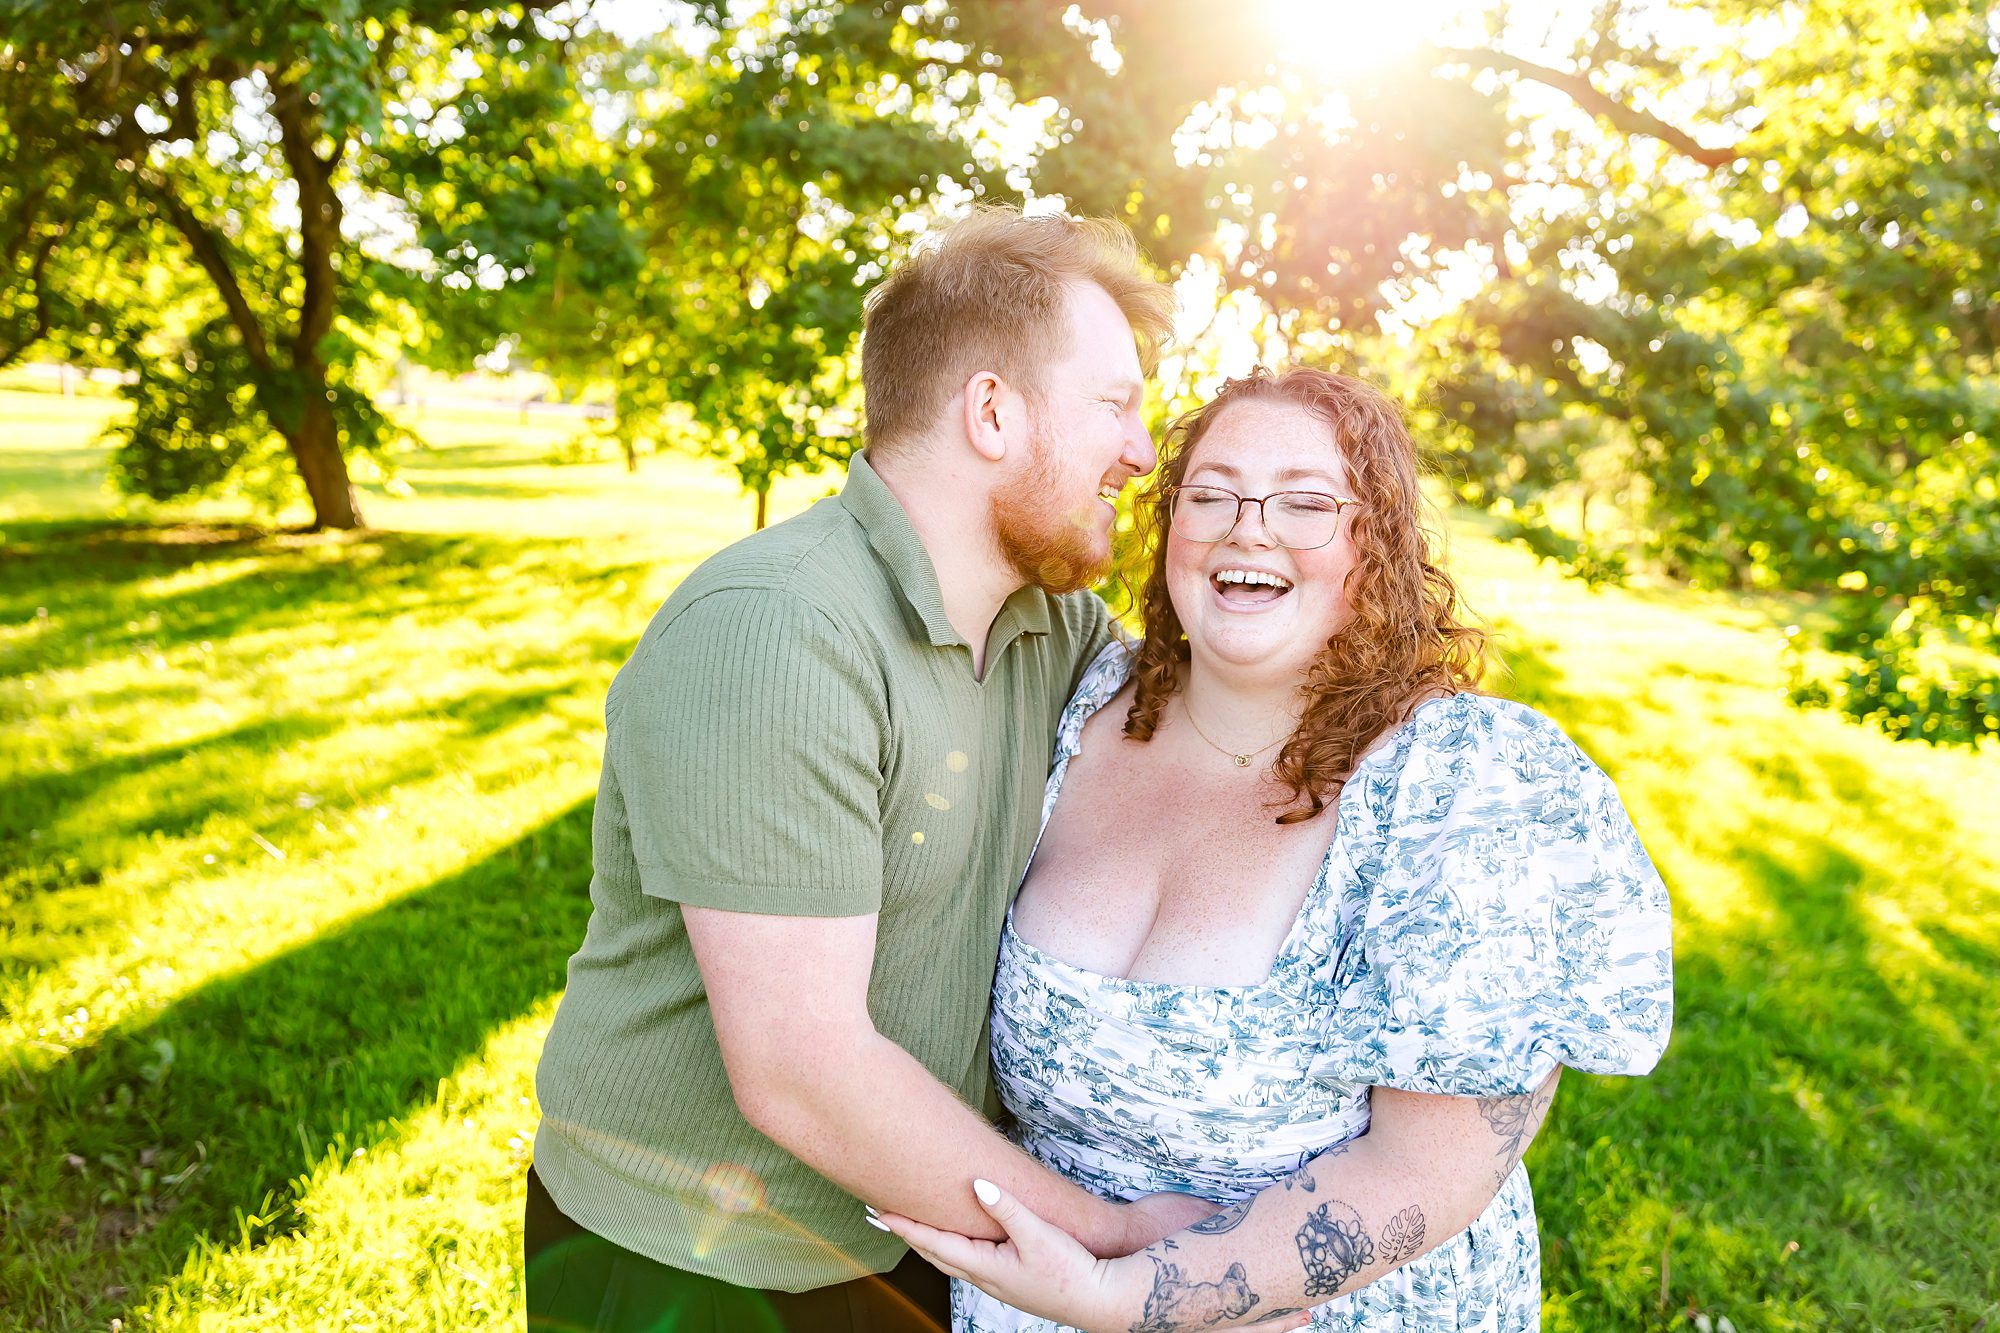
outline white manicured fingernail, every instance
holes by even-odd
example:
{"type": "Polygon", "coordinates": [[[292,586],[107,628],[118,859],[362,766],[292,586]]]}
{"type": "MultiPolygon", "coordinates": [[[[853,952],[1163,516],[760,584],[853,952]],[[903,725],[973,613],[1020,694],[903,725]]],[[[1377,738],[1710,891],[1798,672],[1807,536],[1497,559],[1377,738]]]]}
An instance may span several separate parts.
{"type": "Polygon", "coordinates": [[[990,1206],[997,1203],[1000,1197],[1000,1191],[994,1184],[983,1179],[974,1179],[972,1186],[975,1194],[982,1203],[990,1206]]]}
{"type": "Polygon", "coordinates": [[[890,1229],[887,1224],[871,1213],[865,1216],[867,1223],[881,1231],[888,1232],[890,1229]]]}

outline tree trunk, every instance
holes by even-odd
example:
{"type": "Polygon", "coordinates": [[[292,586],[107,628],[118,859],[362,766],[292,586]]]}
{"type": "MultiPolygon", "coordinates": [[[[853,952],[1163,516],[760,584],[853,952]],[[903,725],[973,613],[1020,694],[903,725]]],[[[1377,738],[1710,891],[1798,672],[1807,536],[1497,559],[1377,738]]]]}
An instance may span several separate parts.
{"type": "Polygon", "coordinates": [[[767,525],[769,488],[768,484],[755,492],[755,530],[761,531],[767,525]]]}
{"type": "Polygon", "coordinates": [[[342,205],[331,181],[349,142],[336,136],[326,157],[315,148],[322,131],[315,98],[298,84],[286,83],[273,88],[272,114],[279,124],[281,145],[299,192],[300,228],[299,270],[303,279],[291,349],[291,363],[305,393],[299,425],[286,437],[315,510],[314,530],[354,530],[365,526],[340,448],[320,347],[334,323],[339,279],[336,258],[342,248],[342,205]]]}
{"type": "Polygon", "coordinates": [[[314,508],[313,530],[352,530],[366,527],[340,448],[331,406],[326,400],[322,385],[321,391],[308,396],[298,430],[285,436],[314,508]]]}

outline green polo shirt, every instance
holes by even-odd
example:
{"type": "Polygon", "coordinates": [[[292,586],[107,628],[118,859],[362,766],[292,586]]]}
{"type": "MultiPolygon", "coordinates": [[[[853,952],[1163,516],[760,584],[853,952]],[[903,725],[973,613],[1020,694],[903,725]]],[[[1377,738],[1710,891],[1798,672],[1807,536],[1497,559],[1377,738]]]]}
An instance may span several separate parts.
{"type": "Polygon", "coordinates": [[[843,491],[796,518],[732,545],[691,573],[659,611],[608,692],[606,750],[593,827],[592,915],[536,1073],[543,1118],[535,1142],[536,1170],[563,1213],[623,1247],[680,1268],[750,1287],[801,1291],[892,1268],[904,1245],[865,1224],[859,1202],[751,1127],[735,1107],[679,904],[770,914],[830,917],[880,913],[868,1008],[877,1028],[975,1108],[989,1102],[986,1019],[1001,925],[1035,838],[1055,726],[1081,672],[1110,634],[1105,608],[1089,593],[1056,598],[1027,587],[1007,599],[989,633],[984,680],[974,678],[969,647],[947,621],[934,569],[903,508],[859,455],[843,491]]]}

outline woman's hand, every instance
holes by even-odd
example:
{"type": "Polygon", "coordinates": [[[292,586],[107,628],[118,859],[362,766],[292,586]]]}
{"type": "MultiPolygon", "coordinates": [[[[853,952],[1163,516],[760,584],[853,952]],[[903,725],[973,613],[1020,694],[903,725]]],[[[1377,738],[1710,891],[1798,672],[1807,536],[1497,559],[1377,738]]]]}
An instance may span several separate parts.
{"type": "Polygon", "coordinates": [[[1095,1332],[1129,1329],[1133,1319],[1119,1317],[1119,1302],[1110,1282],[1111,1261],[1098,1259],[1065,1232],[1041,1219],[990,1181],[975,1180],[972,1187],[979,1203],[1007,1235],[1003,1242],[984,1241],[941,1230],[895,1214],[876,1214],[879,1224],[899,1236],[943,1272],[964,1279],[1015,1307],[1095,1332]]]}
{"type": "MultiPolygon", "coordinates": [[[[973,1181],[974,1196],[1007,1236],[1003,1242],[982,1241],[943,1231],[895,1214],[876,1215],[881,1226],[899,1236],[943,1272],[968,1281],[1014,1307],[1094,1333],[1129,1333],[1136,1329],[1208,1328],[1240,1325],[1237,1319],[1211,1319],[1201,1323],[1155,1322],[1147,1307],[1159,1264],[1151,1255],[1140,1254],[1119,1260],[1099,1260],[1066,1233],[1047,1222],[989,1181],[973,1181]]],[[[1299,1312],[1254,1325],[1271,1333],[1306,1327],[1310,1313],[1299,1312]]]]}

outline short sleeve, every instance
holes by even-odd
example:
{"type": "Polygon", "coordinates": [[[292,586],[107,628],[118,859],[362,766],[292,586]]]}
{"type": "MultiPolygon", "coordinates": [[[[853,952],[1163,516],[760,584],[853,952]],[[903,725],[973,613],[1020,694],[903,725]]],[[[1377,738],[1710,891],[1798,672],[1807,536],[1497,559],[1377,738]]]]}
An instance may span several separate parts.
{"type": "Polygon", "coordinates": [[[1601,1074],[1643,1074],[1658,1062],[1672,1025],[1671,932],[1667,893],[1609,779],[1549,720],[1520,705],[1463,694],[1424,706],[1410,724],[1401,767],[1393,783],[1372,782],[1355,866],[1366,900],[1335,966],[1335,1002],[1315,1074],[1328,1079],[1440,1094],[1484,1097],[1521,1095],[1537,1087],[1558,1064],[1601,1074]]]}
{"type": "Polygon", "coordinates": [[[1114,640],[1125,641],[1123,630],[1112,618],[1104,601],[1093,592],[1084,592],[1060,597],[1061,613],[1074,651],[1068,684],[1073,695],[1084,674],[1101,656],[1105,646],[1114,640]]]}
{"type": "Polygon", "coordinates": [[[882,891],[880,792],[887,723],[879,671],[871,672],[862,653],[822,612],[788,593],[734,588],[705,594],[651,631],[620,674],[607,713],[607,762],[615,769],[643,889],[649,895],[697,906],[779,915],[848,916],[879,910],[882,891]]]}

